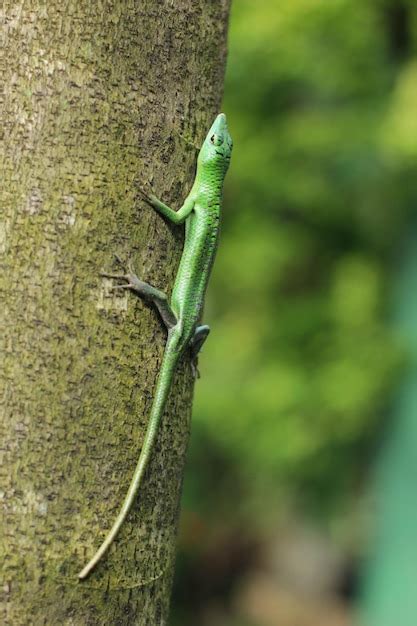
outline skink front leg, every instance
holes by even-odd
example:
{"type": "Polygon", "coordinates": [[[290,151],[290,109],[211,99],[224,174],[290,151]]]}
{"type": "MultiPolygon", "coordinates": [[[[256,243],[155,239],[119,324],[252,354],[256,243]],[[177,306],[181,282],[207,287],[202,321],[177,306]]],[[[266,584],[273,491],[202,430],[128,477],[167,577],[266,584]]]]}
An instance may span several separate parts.
{"type": "Polygon", "coordinates": [[[194,208],[195,201],[192,192],[188,195],[181,208],[177,211],[172,209],[157,198],[154,194],[148,193],[139,186],[139,191],[145,201],[157,211],[165,217],[175,224],[182,224],[194,208]]]}

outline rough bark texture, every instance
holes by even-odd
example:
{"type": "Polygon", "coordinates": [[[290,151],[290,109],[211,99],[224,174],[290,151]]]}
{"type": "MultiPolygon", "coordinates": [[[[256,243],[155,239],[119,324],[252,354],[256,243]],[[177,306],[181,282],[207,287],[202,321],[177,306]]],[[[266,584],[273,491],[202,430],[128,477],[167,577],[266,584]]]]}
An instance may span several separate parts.
{"type": "Polygon", "coordinates": [[[126,292],[111,294],[108,281],[99,277],[100,270],[114,266],[113,252],[131,260],[142,278],[169,292],[181,253],[183,231],[169,226],[138,198],[136,183],[149,181],[157,194],[173,206],[180,206],[193,179],[196,149],[219,106],[223,81],[228,0],[99,1],[75,0],[4,0],[1,14],[1,86],[0,325],[0,492],[2,515],[0,623],[10,625],[166,625],[173,567],[181,482],[188,437],[192,387],[190,367],[184,362],[179,370],[139,500],[107,557],[88,580],[79,584],[76,574],[94,552],[114,520],[126,492],[140,450],[165,339],[164,329],[154,310],[126,292]]]}

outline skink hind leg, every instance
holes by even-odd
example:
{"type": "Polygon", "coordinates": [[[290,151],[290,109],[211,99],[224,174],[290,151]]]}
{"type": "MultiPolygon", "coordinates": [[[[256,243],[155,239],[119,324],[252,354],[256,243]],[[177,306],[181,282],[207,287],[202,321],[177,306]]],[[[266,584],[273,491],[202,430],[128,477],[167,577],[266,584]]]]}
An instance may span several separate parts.
{"type": "Polygon", "coordinates": [[[200,351],[210,332],[210,329],[208,325],[201,325],[196,328],[195,333],[190,343],[191,361],[191,365],[192,371],[194,378],[199,378],[200,376],[198,368],[198,356],[200,351]]]}
{"type": "Polygon", "coordinates": [[[123,284],[115,285],[111,289],[129,289],[135,292],[138,296],[154,303],[157,308],[164,323],[168,330],[174,327],[177,323],[177,319],[175,314],[169,304],[167,295],[163,292],[157,289],[151,285],[139,279],[132,269],[130,263],[126,269],[125,273],[117,273],[101,272],[101,276],[127,281],[123,284]]]}

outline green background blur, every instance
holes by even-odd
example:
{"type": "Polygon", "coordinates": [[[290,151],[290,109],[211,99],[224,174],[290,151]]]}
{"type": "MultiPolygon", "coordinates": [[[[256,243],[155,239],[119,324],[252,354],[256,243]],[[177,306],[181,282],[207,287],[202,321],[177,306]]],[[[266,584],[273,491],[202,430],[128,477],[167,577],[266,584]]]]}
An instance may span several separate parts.
{"type": "Polygon", "coordinates": [[[232,9],[224,105],[235,146],[226,186],[222,236],[204,318],[213,329],[200,360],[201,380],[197,383],[189,459],[185,483],[172,620],[174,626],[342,626],[352,624],[362,582],[363,563],[375,523],[370,483],[377,454],[389,426],[409,357],[406,338],[399,333],[393,318],[401,253],[413,223],[417,201],[417,3],[412,0],[235,0],[232,9]]]}

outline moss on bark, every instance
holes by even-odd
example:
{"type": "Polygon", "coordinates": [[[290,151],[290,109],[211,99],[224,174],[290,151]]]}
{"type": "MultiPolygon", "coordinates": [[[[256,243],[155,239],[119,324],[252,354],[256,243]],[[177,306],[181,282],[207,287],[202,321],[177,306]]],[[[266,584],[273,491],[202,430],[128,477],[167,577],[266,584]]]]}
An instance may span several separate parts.
{"type": "Polygon", "coordinates": [[[136,184],[150,182],[157,194],[176,207],[185,197],[193,178],[197,146],[218,109],[223,81],[228,0],[135,1],[33,0],[4,1],[2,12],[3,91],[0,95],[2,143],[0,157],[0,301],[0,495],[2,506],[0,617],[1,624],[166,625],[173,568],[181,483],[188,437],[192,387],[190,367],[184,362],[179,369],[139,499],[107,557],[88,580],[79,584],[76,574],[102,541],[124,498],[141,446],[166,335],[155,312],[129,293],[112,294],[98,272],[113,265],[113,252],[131,260],[142,278],[169,292],[181,252],[183,231],[169,226],[138,198],[136,184]]]}

